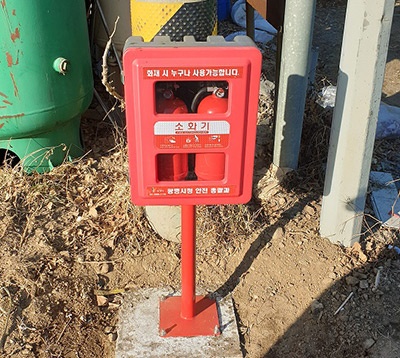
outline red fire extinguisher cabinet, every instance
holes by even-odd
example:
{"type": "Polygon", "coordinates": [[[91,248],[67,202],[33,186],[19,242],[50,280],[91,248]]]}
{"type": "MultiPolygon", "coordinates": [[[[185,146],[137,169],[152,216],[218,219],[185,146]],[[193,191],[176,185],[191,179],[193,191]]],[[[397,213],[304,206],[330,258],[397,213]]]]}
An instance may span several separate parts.
{"type": "Polygon", "coordinates": [[[206,42],[198,42],[192,37],[185,37],[184,42],[171,42],[168,36],[160,36],[149,42],[143,42],[142,37],[131,37],[126,43],[123,56],[130,180],[132,202],[138,205],[186,205],[209,204],[235,204],[247,202],[251,199],[261,63],[261,54],[251,39],[245,36],[239,36],[229,43],[219,36],[210,36],[206,42]],[[203,107],[206,102],[215,106],[209,111],[203,107]],[[221,97],[220,107],[217,96],[221,97]]]}

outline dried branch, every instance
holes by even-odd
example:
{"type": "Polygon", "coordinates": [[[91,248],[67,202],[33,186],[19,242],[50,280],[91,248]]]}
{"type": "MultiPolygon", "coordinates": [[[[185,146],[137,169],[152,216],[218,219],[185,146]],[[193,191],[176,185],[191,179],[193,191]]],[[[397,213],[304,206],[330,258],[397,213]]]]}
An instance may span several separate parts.
{"type": "Polygon", "coordinates": [[[4,351],[4,346],[7,338],[8,328],[11,313],[13,309],[13,308],[11,295],[8,289],[4,287],[1,287],[2,290],[6,293],[8,297],[9,305],[8,310],[2,310],[6,315],[6,320],[3,333],[1,338],[0,341],[0,352],[3,353],[4,351]]]}
{"type": "MultiPolygon", "coordinates": [[[[116,89],[108,82],[108,74],[107,55],[111,45],[112,41],[112,39],[115,33],[117,28],[117,24],[119,20],[119,16],[118,16],[115,22],[113,31],[112,32],[106,44],[102,58],[102,83],[105,87],[108,93],[111,95],[121,103],[120,107],[123,109],[125,108],[125,103],[124,99],[121,95],[117,93],[116,89]]],[[[118,56],[117,53],[116,56],[118,56]]]]}

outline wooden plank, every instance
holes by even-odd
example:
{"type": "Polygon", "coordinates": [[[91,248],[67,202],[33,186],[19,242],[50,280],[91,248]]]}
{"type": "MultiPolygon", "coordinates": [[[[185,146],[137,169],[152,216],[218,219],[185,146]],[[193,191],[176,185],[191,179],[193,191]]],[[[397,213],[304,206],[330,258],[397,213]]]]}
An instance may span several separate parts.
{"type": "Polygon", "coordinates": [[[285,0],[247,0],[247,3],[251,5],[257,12],[273,26],[278,30],[283,24],[285,4],[285,0]]]}

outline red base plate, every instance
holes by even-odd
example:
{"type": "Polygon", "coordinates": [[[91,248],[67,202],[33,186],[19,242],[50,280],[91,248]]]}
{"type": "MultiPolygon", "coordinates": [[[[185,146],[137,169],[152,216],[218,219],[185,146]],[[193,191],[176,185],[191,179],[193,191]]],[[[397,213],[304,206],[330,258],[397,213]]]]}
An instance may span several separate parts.
{"type": "Polygon", "coordinates": [[[207,336],[216,336],[220,334],[218,314],[216,301],[204,296],[196,296],[195,307],[195,316],[191,319],[183,319],[181,316],[181,296],[175,296],[160,300],[160,313],[159,328],[160,336],[165,337],[184,337],[207,336]]]}

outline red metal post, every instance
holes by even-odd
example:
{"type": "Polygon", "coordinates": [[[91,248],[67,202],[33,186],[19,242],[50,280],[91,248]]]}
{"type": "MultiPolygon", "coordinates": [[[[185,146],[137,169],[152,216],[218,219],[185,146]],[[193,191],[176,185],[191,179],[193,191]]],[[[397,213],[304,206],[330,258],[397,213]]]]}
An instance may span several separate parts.
{"type": "Polygon", "coordinates": [[[182,235],[181,240],[181,266],[182,292],[181,296],[171,296],[160,299],[160,317],[159,328],[161,337],[184,337],[207,336],[216,336],[220,334],[219,320],[216,300],[206,296],[196,296],[195,277],[196,225],[196,205],[181,205],[181,231],[182,235]]]}
{"type": "Polygon", "coordinates": [[[195,286],[195,257],[196,243],[195,245],[196,237],[196,205],[182,205],[181,208],[181,272],[182,284],[181,309],[181,317],[184,319],[192,319],[195,315],[195,301],[196,297],[195,286]]]}

